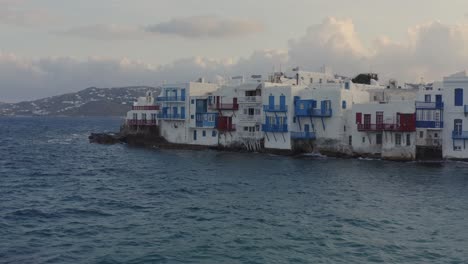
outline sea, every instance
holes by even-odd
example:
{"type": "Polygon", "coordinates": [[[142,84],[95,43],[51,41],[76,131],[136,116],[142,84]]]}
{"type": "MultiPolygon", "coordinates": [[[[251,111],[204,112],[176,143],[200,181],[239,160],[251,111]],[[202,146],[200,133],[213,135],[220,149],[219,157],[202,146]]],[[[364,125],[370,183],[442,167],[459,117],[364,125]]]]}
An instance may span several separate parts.
{"type": "Polygon", "coordinates": [[[0,121],[0,263],[291,263],[468,263],[468,163],[459,162],[425,163],[412,162],[402,163],[377,160],[342,159],[317,156],[286,157],[263,154],[135,148],[124,145],[98,145],[87,142],[90,132],[117,131],[122,122],[120,118],[2,117],[0,121]]]}

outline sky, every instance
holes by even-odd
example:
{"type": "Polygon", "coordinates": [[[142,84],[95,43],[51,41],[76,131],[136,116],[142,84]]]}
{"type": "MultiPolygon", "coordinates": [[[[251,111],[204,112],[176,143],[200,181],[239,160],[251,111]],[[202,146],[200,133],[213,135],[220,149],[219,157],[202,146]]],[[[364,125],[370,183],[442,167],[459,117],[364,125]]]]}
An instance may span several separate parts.
{"type": "Polygon", "coordinates": [[[52,0],[0,0],[0,101],[13,102],[35,99],[80,90],[87,87],[111,87],[133,85],[157,86],[163,82],[183,82],[203,77],[212,81],[222,80],[234,75],[267,74],[275,69],[299,66],[301,69],[315,71],[326,65],[341,75],[353,76],[361,72],[378,72],[382,77],[412,82],[440,80],[443,76],[468,68],[468,1],[464,0],[404,0],[385,1],[381,0],[292,0],[286,1],[268,0],[86,0],[74,1],[52,0]]]}

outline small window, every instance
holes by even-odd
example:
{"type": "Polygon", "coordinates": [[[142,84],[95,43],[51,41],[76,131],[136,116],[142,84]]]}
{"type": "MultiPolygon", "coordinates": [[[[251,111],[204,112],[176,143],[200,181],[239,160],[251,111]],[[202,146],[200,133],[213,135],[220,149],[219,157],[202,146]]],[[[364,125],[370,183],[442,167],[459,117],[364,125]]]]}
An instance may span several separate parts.
{"type": "Polygon", "coordinates": [[[366,139],[365,141],[365,137],[362,137],[362,143],[365,143],[366,139]]]}
{"type": "Polygon", "coordinates": [[[313,78],[310,78],[310,83],[313,83],[313,78]]]}
{"type": "Polygon", "coordinates": [[[406,136],[406,145],[409,146],[411,145],[411,136],[412,135],[408,134],[406,136]]]}
{"type": "Polygon", "coordinates": [[[462,88],[459,88],[455,89],[455,106],[463,106],[463,90],[462,88]]]}
{"type": "Polygon", "coordinates": [[[352,136],[349,136],[348,141],[348,143],[351,147],[352,145],[352,136]]]}
{"type": "Polygon", "coordinates": [[[216,137],[217,135],[217,133],[214,129],[212,132],[212,137],[216,137]]]}
{"type": "Polygon", "coordinates": [[[401,141],[402,139],[401,134],[395,134],[395,145],[399,146],[401,145],[401,141]]]}
{"type": "Polygon", "coordinates": [[[435,133],[434,136],[434,138],[438,138],[438,133],[435,133]]]}
{"type": "Polygon", "coordinates": [[[350,89],[350,84],[351,83],[347,82],[345,84],[345,89],[350,89]]]}
{"type": "Polygon", "coordinates": [[[455,151],[461,151],[461,146],[455,146],[454,144],[453,149],[455,151]]]}
{"type": "Polygon", "coordinates": [[[293,123],[296,123],[296,117],[293,117],[293,123]]]}
{"type": "Polygon", "coordinates": [[[344,132],[346,132],[346,126],[344,126],[344,132]]]}
{"type": "Polygon", "coordinates": [[[346,109],[347,107],[347,102],[346,101],[342,101],[342,109],[346,109]]]}
{"type": "Polygon", "coordinates": [[[193,98],[191,101],[191,104],[194,104],[195,102],[195,100],[193,98]]]}
{"type": "Polygon", "coordinates": [[[249,127],[245,127],[247,126],[243,127],[244,132],[245,131],[248,131],[249,129],[249,127]]]}
{"type": "Polygon", "coordinates": [[[381,145],[382,143],[382,134],[377,134],[376,137],[376,144],[381,145]]]}
{"type": "Polygon", "coordinates": [[[206,131],[204,129],[202,132],[202,136],[205,137],[206,137],[206,131]]]}
{"type": "Polygon", "coordinates": [[[191,119],[194,119],[194,115],[191,115],[191,119]]]}
{"type": "Polygon", "coordinates": [[[429,94],[427,95],[425,95],[425,102],[431,102],[431,95],[429,94]]]}
{"type": "Polygon", "coordinates": [[[420,138],[422,138],[424,137],[424,131],[420,131],[420,136],[419,134],[420,138]]]}

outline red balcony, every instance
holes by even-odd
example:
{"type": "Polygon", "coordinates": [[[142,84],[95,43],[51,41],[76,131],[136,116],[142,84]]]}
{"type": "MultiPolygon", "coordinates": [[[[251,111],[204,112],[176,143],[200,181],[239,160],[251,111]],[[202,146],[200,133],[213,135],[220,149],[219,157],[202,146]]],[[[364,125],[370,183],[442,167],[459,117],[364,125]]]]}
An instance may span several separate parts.
{"type": "Polygon", "coordinates": [[[127,125],[132,126],[157,126],[157,121],[155,120],[126,120],[127,125]]]}
{"type": "Polygon", "coordinates": [[[233,98],[232,103],[225,103],[221,102],[221,98],[219,97],[220,96],[216,97],[216,102],[214,103],[209,105],[209,108],[212,110],[232,110],[236,111],[239,109],[239,105],[237,101],[237,98],[233,98]]]}
{"type": "Polygon", "coordinates": [[[232,117],[230,117],[218,116],[218,118],[216,128],[221,132],[227,132],[236,131],[236,127],[235,124],[232,124],[232,117]]]}
{"type": "Polygon", "coordinates": [[[160,110],[160,106],[158,105],[152,105],[148,106],[132,106],[132,110],[160,110]]]}
{"type": "Polygon", "coordinates": [[[401,124],[357,124],[358,126],[358,131],[361,132],[381,132],[385,131],[390,132],[412,132],[416,131],[416,127],[415,124],[409,123],[403,123],[401,124]]]}

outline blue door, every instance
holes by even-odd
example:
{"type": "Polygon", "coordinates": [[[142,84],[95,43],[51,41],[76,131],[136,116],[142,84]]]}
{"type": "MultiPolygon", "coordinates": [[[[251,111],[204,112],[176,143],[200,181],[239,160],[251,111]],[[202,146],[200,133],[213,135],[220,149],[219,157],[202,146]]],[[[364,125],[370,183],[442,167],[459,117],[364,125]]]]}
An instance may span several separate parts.
{"type": "Polygon", "coordinates": [[[269,109],[274,109],[275,101],[275,99],[273,95],[270,95],[269,98],[269,109]]]}
{"type": "Polygon", "coordinates": [[[304,130],[306,137],[309,137],[310,133],[310,128],[309,124],[305,124],[304,126],[304,130]]]}
{"type": "Polygon", "coordinates": [[[184,101],[185,101],[186,90],[185,89],[181,89],[181,100],[184,101]]]}
{"type": "Polygon", "coordinates": [[[181,118],[184,119],[185,119],[185,107],[183,107],[185,106],[181,107],[181,118]]]}
{"type": "Polygon", "coordinates": [[[166,118],[168,113],[168,108],[167,107],[163,107],[162,111],[163,109],[162,113],[163,112],[162,114],[164,118],[166,118]]]}
{"type": "Polygon", "coordinates": [[[172,116],[173,118],[177,118],[178,116],[178,108],[177,107],[173,107],[172,116]]]}
{"type": "Polygon", "coordinates": [[[285,110],[286,108],[286,97],[283,95],[281,95],[280,98],[280,110],[285,110]]]}
{"type": "Polygon", "coordinates": [[[463,89],[459,88],[455,89],[455,106],[463,106],[463,89]]]}

